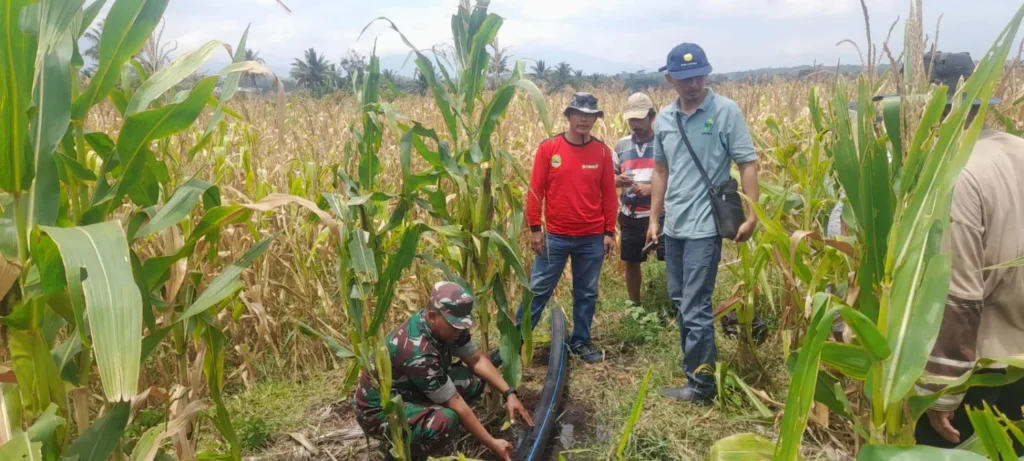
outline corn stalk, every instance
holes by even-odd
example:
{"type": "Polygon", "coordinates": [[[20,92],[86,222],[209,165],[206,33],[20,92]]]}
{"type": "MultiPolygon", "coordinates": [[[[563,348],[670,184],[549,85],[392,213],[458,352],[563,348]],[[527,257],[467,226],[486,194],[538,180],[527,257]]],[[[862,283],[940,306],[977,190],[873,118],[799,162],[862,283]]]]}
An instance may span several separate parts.
{"type": "MultiPolygon", "coordinates": [[[[954,186],[980,134],[988,109],[987,103],[1002,72],[1011,45],[1024,17],[1023,6],[1008,24],[967,82],[956,94],[948,115],[942,115],[948,98],[944,85],[933,89],[922,117],[910,136],[902,136],[900,123],[886,123],[887,134],[875,135],[871,87],[866,79],[860,78],[857,129],[850,121],[843,83],[832,102],[828,146],[835,161],[835,173],[847,193],[855,222],[857,247],[856,276],[860,294],[851,304],[830,294],[816,293],[811,304],[812,320],[797,357],[779,437],[773,460],[799,460],[800,446],[813,400],[832,405],[855,425],[860,436],[870,445],[912,444],[914,423],[934,401],[946,392],[959,392],[979,382],[968,375],[932,396],[915,396],[912,391],[922,374],[938,332],[950,279],[950,261],[939,245],[948,228],[954,186]],[[866,398],[870,405],[863,423],[849,405],[840,387],[821,390],[819,380],[821,363],[864,384],[866,398]],[[853,345],[825,343],[835,315],[841,316],[858,338],[853,345]],[[983,101],[974,120],[969,119],[975,99],[983,101]]],[[[1012,366],[1006,380],[1019,378],[1024,372],[1017,369],[1017,357],[997,359],[1012,366]]],[[[900,102],[889,101],[883,116],[900,120],[900,102]]],[[[721,440],[723,451],[740,439],[721,440]]],[[[980,363],[978,368],[991,365],[991,360],[980,363]]],[[[811,117],[824,120],[818,113],[811,117]]]]}
{"type": "Polygon", "coordinates": [[[525,63],[518,62],[511,78],[500,84],[492,94],[485,93],[488,65],[492,56],[487,47],[493,43],[503,22],[502,18],[487,11],[487,2],[479,2],[471,8],[465,1],[451,18],[455,57],[447,67],[436,53],[434,61],[414,46],[389,19],[379,17],[395,30],[414,53],[417,69],[426,79],[438,110],[444,121],[444,137],[416,123],[405,129],[401,141],[401,161],[404,195],[409,194],[408,200],[443,226],[453,226],[460,230],[441,239],[439,261],[431,259],[439,268],[476,295],[478,308],[475,313],[485,350],[489,350],[492,343],[489,331],[495,319],[501,335],[500,352],[504,361],[503,376],[513,387],[520,382],[522,333],[515,327],[510,298],[521,292],[520,301],[528,306],[531,297],[520,248],[515,243],[522,230],[523,212],[522,193],[508,177],[518,178],[522,185],[527,177],[521,164],[512,154],[495,148],[494,137],[500,121],[520,88],[534,99],[547,132],[551,131],[543,95],[537,87],[525,77],[525,63]],[[411,170],[413,149],[431,167],[426,173],[414,174],[411,170]],[[422,194],[414,195],[419,185],[427,185],[422,194]],[[449,204],[447,193],[455,194],[449,204]],[[492,301],[497,310],[491,311],[492,301]]]}
{"type": "MultiPolygon", "coordinates": [[[[153,76],[139,72],[140,87],[121,86],[123,70],[138,65],[132,60],[163,15],[167,0],[116,0],[109,10],[100,42],[100,60],[95,74],[83,88],[78,72],[84,62],[76,44],[107,2],[101,0],[84,7],[84,1],[12,0],[0,4],[0,66],[0,101],[0,196],[6,197],[0,234],[2,329],[16,382],[4,384],[2,453],[25,459],[126,459],[122,434],[131,416],[133,399],[145,399],[149,392],[139,389],[141,370],[171,331],[178,332],[180,356],[188,357],[191,337],[202,344],[209,393],[217,408],[215,424],[230,446],[229,459],[240,459],[241,448],[223,402],[224,336],[216,314],[243,288],[238,276],[268,248],[272,238],[264,240],[215,278],[184,278],[188,265],[200,245],[216,256],[219,232],[226,226],[247,220],[251,212],[239,206],[222,206],[219,188],[196,178],[175,185],[166,166],[167,138],[190,128],[209,104],[215,106],[215,120],[232,91],[215,98],[212,91],[220,78],[236,82],[243,72],[268,72],[256,63],[243,62],[239,54],[229,55],[235,62],[172,99],[167,93],[205,64],[219,48],[231,49],[221,42],[211,42],[180,57],[153,76]],[[116,139],[102,132],[86,133],[84,124],[93,108],[109,98],[124,118],[116,139]],[[94,374],[99,376],[103,405],[99,418],[91,419],[89,391],[94,374]],[[202,199],[205,214],[195,210],[202,199]]],[[[149,460],[164,450],[153,446],[149,460]]]]}

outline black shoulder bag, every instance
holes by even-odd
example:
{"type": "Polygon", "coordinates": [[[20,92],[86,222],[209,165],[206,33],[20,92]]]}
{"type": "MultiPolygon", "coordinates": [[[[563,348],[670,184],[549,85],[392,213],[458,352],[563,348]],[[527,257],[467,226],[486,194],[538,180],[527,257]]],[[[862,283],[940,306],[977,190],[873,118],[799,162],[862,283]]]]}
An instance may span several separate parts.
{"type": "Polygon", "coordinates": [[[740,227],[745,221],[745,217],[741,198],[738,192],[738,182],[731,177],[719,185],[712,184],[708,175],[698,158],[689,140],[681,118],[681,114],[677,113],[676,120],[681,137],[704,181],[711,199],[713,212],[719,236],[726,239],[735,240],[740,227]]]}

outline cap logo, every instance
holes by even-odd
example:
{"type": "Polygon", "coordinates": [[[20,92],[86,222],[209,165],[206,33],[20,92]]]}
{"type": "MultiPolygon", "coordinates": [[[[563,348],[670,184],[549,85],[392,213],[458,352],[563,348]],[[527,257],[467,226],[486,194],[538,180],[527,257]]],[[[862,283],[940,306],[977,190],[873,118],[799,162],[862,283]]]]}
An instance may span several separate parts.
{"type": "Polygon", "coordinates": [[[693,55],[690,53],[688,53],[684,55],[683,58],[685,62],[691,62],[693,59],[693,55]]]}
{"type": "Polygon", "coordinates": [[[558,168],[561,166],[562,162],[561,156],[557,154],[552,157],[551,162],[551,166],[554,168],[558,168]]]}

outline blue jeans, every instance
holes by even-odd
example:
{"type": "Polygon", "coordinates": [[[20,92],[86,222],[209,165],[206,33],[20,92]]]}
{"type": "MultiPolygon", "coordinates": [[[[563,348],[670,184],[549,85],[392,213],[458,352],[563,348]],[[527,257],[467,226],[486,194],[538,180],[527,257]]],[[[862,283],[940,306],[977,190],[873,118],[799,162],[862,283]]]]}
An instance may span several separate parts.
{"type": "Polygon", "coordinates": [[[678,311],[677,320],[680,331],[680,339],[684,357],[681,365],[688,379],[687,385],[703,396],[710,397],[715,393],[715,382],[713,373],[698,370],[703,364],[714,368],[717,357],[713,309],[711,302],[721,257],[722,241],[719,237],[691,240],[681,240],[665,236],[665,243],[667,283],[669,295],[678,311]]]}
{"type": "MultiPolygon", "coordinates": [[[[561,278],[567,261],[571,258],[573,281],[573,330],[569,339],[570,348],[591,343],[590,331],[596,308],[600,275],[604,259],[604,235],[575,237],[545,234],[546,245],[541,255],[535,257],[531,278],[531,289],[535,295],[530,307],[533,328],[537,327],[547,303],[561,278]]],[[[516,318],[517,329],[521,324],[524,310],[521,305],[516,318]]]]}

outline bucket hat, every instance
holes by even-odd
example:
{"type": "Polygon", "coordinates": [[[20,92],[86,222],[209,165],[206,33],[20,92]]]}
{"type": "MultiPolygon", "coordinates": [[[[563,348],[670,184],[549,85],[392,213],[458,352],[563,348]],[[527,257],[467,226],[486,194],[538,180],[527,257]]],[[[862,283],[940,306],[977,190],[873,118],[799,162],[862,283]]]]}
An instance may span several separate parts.
{"type": "Polygon", "coordinates": [[[568,116],[570,112],[575,111],[587,114],[595,114],[599,117],[603,117],[604,113],[599,109],[597,97],[588,92],[578,92],[573,94],[569,104],[565,110],[564,115],[568,116]]]}

